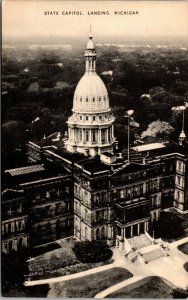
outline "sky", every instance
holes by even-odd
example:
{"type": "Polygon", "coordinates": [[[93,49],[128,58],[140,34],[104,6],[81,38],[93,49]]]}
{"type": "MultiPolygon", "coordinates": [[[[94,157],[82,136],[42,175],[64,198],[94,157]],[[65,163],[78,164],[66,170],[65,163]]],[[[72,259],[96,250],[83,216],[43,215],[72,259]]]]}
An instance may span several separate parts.
{"type": "Polygon", "coordinates": [[[158,35],[163,36],[188,36],[188,1],[78,1],[70,1],[61,0],[57,1],[35,0],[3,0],[2,7],[3,38],[22,36],[27,37],[36,36],[53,36],[84,36],[88,34],[90,23],[95,36],[144,36],[146,37],[158,35]],[[115,15],[114,11],[138,11],[138,15],[136,14],[115,15]],[[95,16],[89,15],[92,11],[109,11],[109,15],[99,15],[95,16]],[[84,15],[62,15],[62,11],[80,12],[84,15]],[[56,11],[60,15],[44,15],[49,11],[56,11]]]}

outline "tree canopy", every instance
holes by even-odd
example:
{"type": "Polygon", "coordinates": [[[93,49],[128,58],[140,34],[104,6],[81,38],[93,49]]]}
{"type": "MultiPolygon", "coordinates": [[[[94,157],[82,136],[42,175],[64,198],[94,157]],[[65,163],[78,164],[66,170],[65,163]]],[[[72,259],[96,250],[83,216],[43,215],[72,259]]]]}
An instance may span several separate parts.
{"type": "Polygon", "coordinates": [[[143,138],[148,136],[164,138],[169,138],[170,134],[172,133],[174,129],[173,128],[168,122],[158,120],[149,124],[149,125],[146,131],[142,132],[142,133],[141,137],[143,138]]]}

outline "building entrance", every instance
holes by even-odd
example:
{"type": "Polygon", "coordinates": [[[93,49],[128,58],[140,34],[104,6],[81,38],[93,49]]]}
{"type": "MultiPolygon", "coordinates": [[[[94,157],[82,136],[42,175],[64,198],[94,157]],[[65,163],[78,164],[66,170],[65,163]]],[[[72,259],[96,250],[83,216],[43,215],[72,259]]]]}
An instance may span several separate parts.
{"type": "Polygon", "coordinates": [[[145,230],[144,229],[144,223],[141,223],[140,226],[140,234],[143,234],[145,230]]]}
{"type": "Polygon", "coordinates": [[[138,225],[136,224],[137,225],[133,225],[133,236],[139,235],[138,234],[138,225]]]}

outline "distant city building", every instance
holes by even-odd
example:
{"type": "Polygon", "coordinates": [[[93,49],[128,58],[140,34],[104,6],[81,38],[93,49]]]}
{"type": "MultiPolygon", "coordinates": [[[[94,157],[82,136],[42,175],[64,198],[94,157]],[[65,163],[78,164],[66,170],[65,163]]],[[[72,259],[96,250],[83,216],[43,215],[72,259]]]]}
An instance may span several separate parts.
{"type": "Polygon", "coordinates": [[[185,138],[181,141],[181,145],[172,145],[161,142],[153,142],[141,144],[130,149],[130,163],[124,159],[118,149],[118,144],[115,139],[113,127],[114,119],[110,111],[108,94],[104,84],[96,72],[96,54],[91,33],[85,52],[86,66],[85,73],[79,82],[74,93],[72,115],[68,120],[68,136],[56,133],[39,141],[28,141],[28,167],[5,170],[5,189],[2,196],[2,251],[8,253],[13,250],[17,251],[25,247],[35,247],[64,237],[73,236],[79,240],[104,240],[110,245],[115,245],[125,240],[149,231],[152,227],[153,222],[159,220],[161,210],[171,207],[177,208],[180,213],[188,210],[188,153],[185,138]]]}

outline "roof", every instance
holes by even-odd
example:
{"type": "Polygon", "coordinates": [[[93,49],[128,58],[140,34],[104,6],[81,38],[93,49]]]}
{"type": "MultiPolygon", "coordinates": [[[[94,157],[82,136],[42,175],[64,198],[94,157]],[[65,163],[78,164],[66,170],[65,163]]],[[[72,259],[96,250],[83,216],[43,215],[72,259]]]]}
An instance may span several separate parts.
{"type": "Polygon", "coordinates": [[[20,198],[24,197],[24,193],[23,190],[6,189],[5,189],[2,193],[1,199],[3,200],[1,201],[11,200],[13,199],[20,198]]]}
{"type": "Polygon", "coordinates": [[[85,155],[82,153],[77,152],[73,153],[68,151],[69,150],[63,149],[59,149],[57,150],[51,150],[52,153],[53,151],[53,153],[58,155],[63,158],[69,160],[71,162],[76,162],[81,160],[85,158],[85,155]]]}
{"type": "Polygon", "coordinates": [[[165,148],[166,146],[164,144],[160,143],[152,143],[150,144],[146,144],[138,146],[131,148],[135,151],[140,152],[153,150],[165,148]]]}
{"type": "Polygon", "coordinates": [[[128,164],[128,163],[123,165],[117,169],[115,169],[113,174],[111,175],[113,176],[117,176],[131,173],[143,170],[144,170],[148,167],[145,165],[136,163],[132,163],[128,164]]]}
{"type": "Polygon", "coordinates": [[[116,155],[114,153],[106,152],[102,152],[101,155],[104,155],[108,157],[114,157],[116,155]]]}
{"type": "Polygon", "coordinates": [[[105,164],[100,161],[100,157],[98,156],[94,157],[90,157],[78,162],[77,165],[79,165],[83,167],[84,169],[85,170],[91,173],[96,173],[100,172],[109,171],[110,169],[110,167],[109,166],[105,164]]]}
{"type": "Polygon", "coordinates": [[[15,176],[24,175],[26,174],[38,172],[45,171],[44,167],[41,165],[34,165],[30,166],[18,168],[7,170],[4,172],[10,174],[11,176],[15,176]]]}
{"type": "Polygon", "coordinates": [[[102,79],[98,76],[96,72],[86,72],[80,80],[77,86],[74,94],[73,107],[73,111],[76,112],[92,112],[96,113],[105,112],[109,110],[109,102],[108,93],[104,83],[103,83],[102,79]]]}

